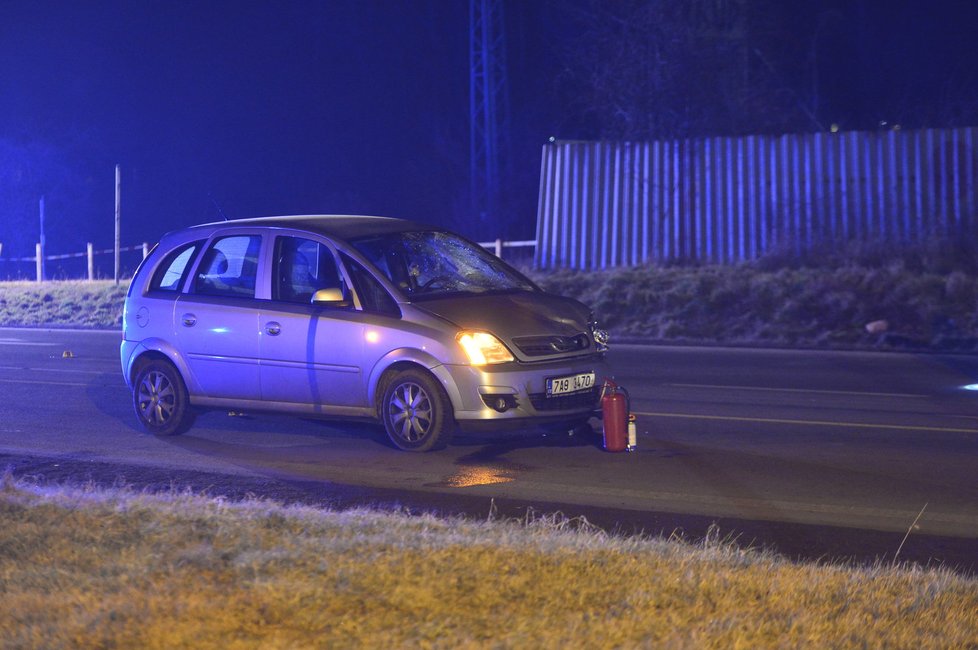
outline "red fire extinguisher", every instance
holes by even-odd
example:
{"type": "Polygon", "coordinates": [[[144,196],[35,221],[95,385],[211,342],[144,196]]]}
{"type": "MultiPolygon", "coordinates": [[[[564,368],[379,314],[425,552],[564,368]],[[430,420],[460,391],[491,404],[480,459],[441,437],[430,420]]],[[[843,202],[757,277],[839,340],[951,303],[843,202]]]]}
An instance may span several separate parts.
{"type": "Polygon", "coordinates": [[[602,388],[601,405],[603,425],[603,445],[605,450],[611,452],[621,452],[626,450],[628,438],[628,402],[627,393],[611,379],[606,379],[602,388]]]}

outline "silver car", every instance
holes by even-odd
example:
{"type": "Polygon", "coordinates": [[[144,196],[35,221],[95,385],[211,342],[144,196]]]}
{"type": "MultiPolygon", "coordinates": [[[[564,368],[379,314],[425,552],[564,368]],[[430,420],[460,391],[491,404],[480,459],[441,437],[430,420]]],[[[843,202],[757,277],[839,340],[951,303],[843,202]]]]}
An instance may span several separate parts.
{"type": "Polygon", "coordinates": [[[139,421],[152,434],[171,435],[187,431],[199,410],[271,411],[334,418],[380,419],[395,446],[412,452],[446,446],[456,429],[512,428],[540,423],[574,427],[595,413],[605,366],[607,334],[598,328],[586,307],[575,300],[545,293],[527,278],[474,243],[444,230],[398,219],[361,216],[297,216],[248,219],[196,226],[165,235],[136,271],[125,301],[121,363],[139,421]]]}

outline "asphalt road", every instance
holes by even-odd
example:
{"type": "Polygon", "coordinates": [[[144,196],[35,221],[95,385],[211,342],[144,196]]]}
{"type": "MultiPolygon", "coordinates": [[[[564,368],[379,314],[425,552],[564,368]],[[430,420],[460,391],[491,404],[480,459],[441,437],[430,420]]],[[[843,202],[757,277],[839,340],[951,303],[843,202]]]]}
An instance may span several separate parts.
{"type": "Polygon", "coordinates": [[[557,510],[613,529],[703,537],[712,525],[742,543],[771,547],[795,557],[892,558],[909,530],[899,558],[924,562],[941,562],[972,572],[978,565],[978,394],[962,387],[978,381],[978,357],[956,356],[616,345],[610,359],[617,380],[628,388],[639,423],[638,451],[609,455],[592,438],[527,430],[502,436],[460,436],[448,450],[429,454],[408,454],[389,447],[379,427],[364,423],[325,422],[270,415],[233,417],[222,411],[203,414],[189,434],[157,439],[138,428],[118,364],[118,332],[0,329],[0,465],[44,479],[183,486],[235,495],[248,493],[341,506],[369,504],[487,516],[491,509],[509,516],[557,510]]]}

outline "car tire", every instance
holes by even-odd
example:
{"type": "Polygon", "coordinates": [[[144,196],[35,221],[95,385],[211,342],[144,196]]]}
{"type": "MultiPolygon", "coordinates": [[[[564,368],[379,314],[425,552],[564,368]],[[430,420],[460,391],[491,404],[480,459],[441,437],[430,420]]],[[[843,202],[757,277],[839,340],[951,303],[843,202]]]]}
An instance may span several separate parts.
{"type": "Polygon", "coordinates": [[[161,436],[179,435],[189,429],[193,422],[194,414],[190,407],[189,396],[186,386],[179,372],[170,362],[162,360],[153,360],[142,367],[136,375],[132,390],[134,410],[139,421],[148,432],[161,436]]]}
{"type": "Polygon", "coordinates": [[[421,452],[444,448],[450,442],[456,426],[450,401],[441,386],[430,373],[420,369],[410,369],[396,373],[385,386],[380,405],[380,415],[389,438],[396,447],[406,451],[421,452]]]}

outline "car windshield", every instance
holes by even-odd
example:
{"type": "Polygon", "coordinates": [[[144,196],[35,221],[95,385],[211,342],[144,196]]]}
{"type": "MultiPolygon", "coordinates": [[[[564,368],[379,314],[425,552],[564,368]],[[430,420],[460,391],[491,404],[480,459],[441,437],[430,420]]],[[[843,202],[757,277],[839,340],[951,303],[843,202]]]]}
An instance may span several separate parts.
{"type": "Polygon", "coordinates": [[[521,291],[537,291],[536,287],[512,268],[482,248],[450,233],[439,231],[410,231],[358,238],[349,242],[408,297],[414,299],[436,298],[456,294],[477,294],[489,292],[521,291]]]}

